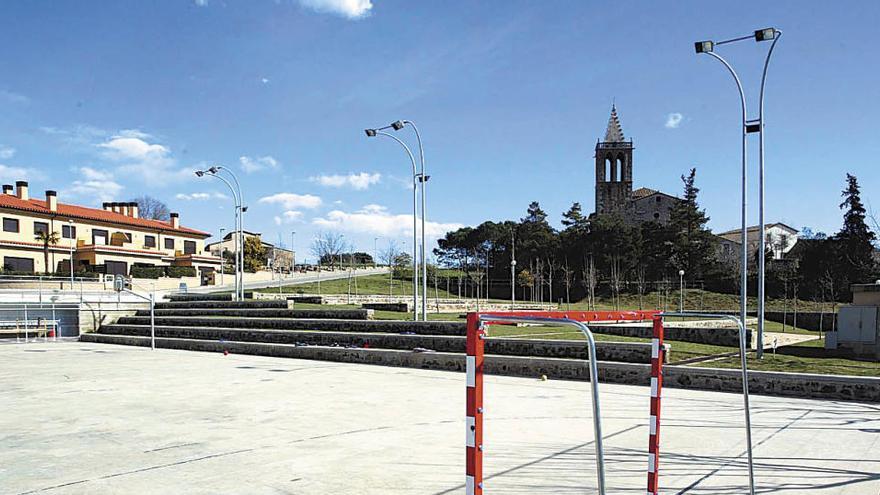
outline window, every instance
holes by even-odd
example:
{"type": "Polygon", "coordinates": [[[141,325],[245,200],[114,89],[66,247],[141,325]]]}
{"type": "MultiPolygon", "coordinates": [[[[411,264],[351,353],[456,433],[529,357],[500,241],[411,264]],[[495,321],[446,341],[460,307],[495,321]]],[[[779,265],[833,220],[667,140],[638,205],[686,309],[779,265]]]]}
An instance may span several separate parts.
{"type": "Polygon", "coordinates": [[[175,246],[175,242],[173,238],[165,238],[164,243],[165,250],[166,249],[174,250],[175,246]]]}
{"type": "Polygon", "coordinates": [[[30,273],[34,273],[34,260],[29,258],[12,257],[6,256],[3,261],[3,267],[4,271],[25,272],[30,273]]]}
{"type": "Polygon", "coordinates": [[[655,212],[653,215],[653,216],[655,220],[660,218],[660,214],[655,212]]]}
{"type": "Polygon", "coordinates": [[[662,201],[660,196],[657,196],[656,198],[656,202],[659,203],[662,201]]]}
{"type": "Polygon", "coordinates": [[[69,225],[62,225],[62,237],[68,239],[76,239],[76,227],[69,225]]]}
{"type": "Polygon", "coordinates": [[[35,235],[41,233],[48,234],[49,230],[49,226],[48,223],[44,222],[34,222],[34,233],[35,235]]]}
{"type": "Polygon", "coordinates": [[[92,234],[92,243],[95,245],[108,245],[110,241],[109,234],[108,236],[108,231],[99,229],[93,229],[92,234]]]}
{"type": "Polygon", "coordinates": [[[7,218],[3,218],[3,232],[19,232],[19,222],[17,219],[7,218]]]}
{"type": "Polygon", "coordinates": [[[156,236],[146,235],[145,238],[144,242],[144,246],[150,248],[155,248],[156,246],[156,236]]]}
{"type": "Polygon", "coordinates": [[[184,241],[184,254],[195,254],[196,252],[196,245],[195,241],[184,241]]]}

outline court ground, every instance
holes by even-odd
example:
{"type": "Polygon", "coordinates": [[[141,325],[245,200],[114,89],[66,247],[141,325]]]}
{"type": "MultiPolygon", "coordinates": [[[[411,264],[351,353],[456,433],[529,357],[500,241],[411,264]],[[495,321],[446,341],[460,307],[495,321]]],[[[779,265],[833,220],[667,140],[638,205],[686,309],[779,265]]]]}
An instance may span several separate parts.
{"type": "MultiPolygon", "coordinates": [[[[464,492],[464,375],[454,373],[259,357],[198,353],[67,342],[0,346],[0,492],[7,494],[216,494],[459,494],[464,492]]],[[[486,377],[486,494],[591,494],[595,488],[595,459],[586,383],[499,377],[486,377]]],[[[880,405],[752,396],[757,493],[875,495],[880,492],[880,405]]],[[[747,492],[740,395],[668,389],[663,402],[661,480],[664,494],[742,494],[747,492]]],[[[645,494],[648,392],[645,387],[601,385],[609,494],[645,494]]]]}

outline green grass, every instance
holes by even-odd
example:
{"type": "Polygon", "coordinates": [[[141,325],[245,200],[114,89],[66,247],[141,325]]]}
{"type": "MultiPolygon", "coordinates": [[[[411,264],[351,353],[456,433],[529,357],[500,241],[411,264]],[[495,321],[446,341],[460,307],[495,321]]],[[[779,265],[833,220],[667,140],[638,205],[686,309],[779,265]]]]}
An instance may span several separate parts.
{"type": "MultiPolygon", "coordinates": [[[[861,361],[839,358],[821,358],[793,356],[780,354],[773,355],[772,352],[765,352],[764,359],[760,360],[754,359],[754,353],[749,353],[748,368],[755,371],[773,371],[807,373],[880,377],[880,362],[861,361]]],[[[705,363],[698,363],[694,366],[703,366],[723,368],[740,368],[739,357],[735,358],[726,358],[705,363]]]]}
{"type": "MultiPolygon", "coordinates": [[[[412,282],[394,279],[392,288],[392,281],[389,274],[353,277],[351,281],[351,293],[362,295],[412,295],[412,282]]],[[[349,282],[348,278],[341,279],[322,281],[320,285],[316,282],[304,284],[282,286],[283,293],[332,294],[349,294],[349,282]]],[[[441,298],[457,298],[457,296],[446,292],[445,287],[438,287],[436,294],[441,298]]],[[[259,292],[278,293],[278,286],[258,289],[259,292]]],[[[429,281],[428,294],[432,299],[435,295],[435,291],[430,279],[429,281]]],[[[457,290],[450,287],[453,292],[457,290]]]]}

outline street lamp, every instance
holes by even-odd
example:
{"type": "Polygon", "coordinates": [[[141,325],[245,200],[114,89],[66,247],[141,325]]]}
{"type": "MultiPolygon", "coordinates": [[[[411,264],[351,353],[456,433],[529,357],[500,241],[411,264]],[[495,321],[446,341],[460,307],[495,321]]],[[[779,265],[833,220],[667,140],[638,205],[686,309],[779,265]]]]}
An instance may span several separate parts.
{"type": "Polygon", "coordinates": [[[230,189],[235,208],[235,220],[234,225],[236,230],[235,241],[236,250],[235,255],[235,298],[241,300],[244,298],[243,282],[243,257],[240,256],[243,250],[242,225],[241,218],[245,210],[241,203],[240,186],[237,190],[227,179],[218,173],[223,168],[214,166],[206,170],[199,170],[195,171],[195,175],[200,178],[206,176],[212,177],[222,181],[230,189]]]}
{"type": "Polygon", "coordinates": [[[368,136],[372,137],[377,134],[383,134],[382,130],[390,128],[396,131],[402,130],[406,126],[411,126],[416,136],[419,151],[420,173],[414,173],[414,181],[417,180],[421,185],[421,252],[422,272],[421,276],[422,282],[422,319],[427,321],[427,259],[425,235],[426,211],[426,182],[431,178],[426,173],[424,151],[420,134],[416,125],[412,120],[398,120],[382,128],[376,129],[369,129],[366,131],[368,136]]]}
{"type": "Polygon", "coordinates": [[[377,244],[379,237],[374,237],[374,251],[373,255],[374,265],[374,269],[378,268],[377,267],[377,261],[378,257],[377,244]]]}
{"type": "Polygon", "coordinates": [[[683,279],[685,272],[684,270],[679,270],[680,282],[680,307],[679,312],[684,312],[684,286],[683,279]]]}
{"type": "Polygon", "coordinates": [[[511,259],[510,263],[511,271],[511,310],[513,310],[515,305],[515,268],[517,263],[515,257],[515,233],[513,230],[511,233],[511,259]]]}
{"type": "Polygon", "coordinates": [[[404,149],[410,159],[412,167],[413,189],[413,253],[412,257],[413,275],[413,319],[418,321],[418,258],[416,250],[417,242],[417,197],[418,189],[416,185],[417,172],[415,159],[410,149],[402,140],[391,134],[382,130],[394,127],[394,124],[378,129],[366,129],[365,132],[368,137],[375,137],[378,135],[389,137],[399,143],[404,149]]]}
{"type": "Polygon", "coordinates": [[[294,243],[296,231],[291,231],[291,275],[292,277],[295,272],[295,265],[296,267],[295,258],[295,252],[294,243]]]}
{"type": "Polygon", "coordinates": [[[758,309],[757,358],[763,358],[763,340],[765,301],[765,257],[766,243],[764,233],[765,218],[764,213],[764,183],[764,91],[769,62],[776,44],[783,33],[774,27],[757,30],[751,35],[716,42],[707,40],[695,43],[695,50],[697,54],[704,53],[710,55],[722,63],[734,79],[740,96],[742,115],[742,179],[741,266],[741,291],[740,320],[745,324],[747,308],[747,281],[748,259],[747,236],[747,135],[751,133],[759,133],[759,221],[758,286],[758,309]],[[768,41],[772,42],[765,58],[760,85],[758,119],[748,119],[747,107],[744,91],[738,75],[728,62],[714,51],[717,46],[752,39],[757,42],[768,41]]]}
{"type": "Polygon", "coordinates": [[[69,253],[70,277],[71,281],[71,290],[73,290],[74,282],[74,244],[76,241],[76,237],[74,234],[74,223],[72,219],[68,219],[68,231],[70,240],[69,245],[70,250],[69,253]]]}

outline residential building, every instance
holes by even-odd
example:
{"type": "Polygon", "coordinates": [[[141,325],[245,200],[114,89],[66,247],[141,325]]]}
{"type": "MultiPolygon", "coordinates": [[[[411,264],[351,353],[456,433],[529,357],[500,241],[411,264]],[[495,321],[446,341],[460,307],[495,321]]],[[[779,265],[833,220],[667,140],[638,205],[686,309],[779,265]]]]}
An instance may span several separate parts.
{"type": "MultiPolygon", "coordinates": [[[[778,260],[783,258],[795,245],[798,241],[798,230],[782,223],[765,224],[764,233],[767,248],[772,254],[772,259],[778,260]]],[[[725,250],[739,252],[741,244],[741,229],[735,229],[719,234],[722,255],[726,254],[725,250]]],[[[753,258],[759,248],[761,230],[758,225],[747,227],[747,245],[749,258],[753,258]]]]}
{"type": "MultiPolygon", "coordinates": [[[[254,238],[258,239],[264,249],[265,255],[264,263],[266,267],[287,270],[292,268],[295,257],[295,253],[291,250],[279,247],[262,240],[261,233],[248,231],[244,230],[243,234],[245,241],[249,238],[254,238]]],[[[212,255],[220,257],[224,256],[231,257],[237,252],[237,242],[233,232],[229,232],[220,240],[207,244],[206,248],[212,255]]]]}
{"type": "Polygon", "coordinates": [[[13,185],[4,185],[0,199],[0,216],[2,223],[0,234],[0,254],[4,271],[27,272],[69,272],[72,253],[75,271],[129,275],[132,266],[193,266],[204,278],[220,266],[220,258],[205,252],[204,241],[211,234],[180,225],[179,214],[172,213],[169,222],[140,218],[137,202],[105,203],[101,209],[59,202],[56,191],[47,190],[44,199],[31,198],[27,181],[17,181],[13,192],[13,185]],[[37,239],[40,232],[57,234],[58,242],[47,246],[37,239]]]}

